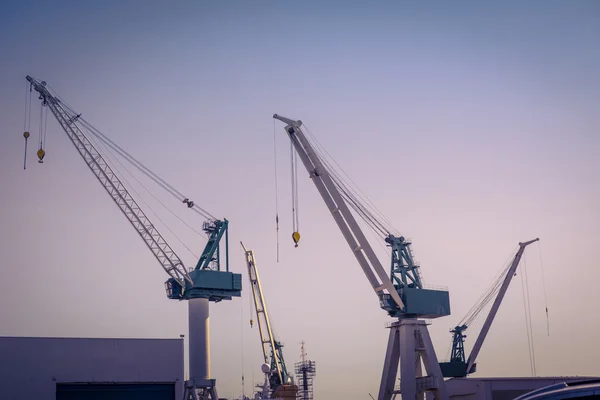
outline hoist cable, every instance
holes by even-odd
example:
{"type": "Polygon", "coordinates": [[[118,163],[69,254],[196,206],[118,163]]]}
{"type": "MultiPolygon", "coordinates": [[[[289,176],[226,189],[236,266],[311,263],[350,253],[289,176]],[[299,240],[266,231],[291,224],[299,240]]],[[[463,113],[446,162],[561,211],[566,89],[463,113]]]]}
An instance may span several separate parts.
{"type": "Polygon", "coordinates": [[[352,208],[356,211],[363,220],[377,229],[380,230],[383,236],[387,236],[390,231],[383,226],[372,213],[369,212],[361,203],[346,185],[342,178],[321,154],[318,154],[322,161],[323,165],[327,171],[326,171],[330,176],[334,184],[340,192],[343,198],[347,200],[352,208]]]}
{"type": "Polygon", "coordinates": [[[526,260],[526,256],[524,254],[523,259],[523,275],[525,276],[526,290],[527,302],[528,322],[527,320],[530,339],[531,354],[532,362],[532,366],[533,376],[536,376],[536,365],[534,343],[534,338],[532,324],[531,308],[530,293],[528,281],[528,276],[526,260]]]}
{"type": "Polygon", "coordinates": [[[26,137],[25,142],[24,159],[24,171],[26,168],[27,152],[27,145],[28,141],[26,137]]]}
{"type": "Polygon", "coordinates": [[[273,131],[274,153],[274,164],[275,186],[275,200],[276,216],[275,220],[276,224],[276,259],[279,263],[279,227],[278,204],[278,185],[277,162],[277,148],[275,119],[273,119],[273,131]]]}
{"type": "MultiPolygon", "coordinates": [[[[378,216],[381,221],[386,223],[381,225],[387,225],[387,229],[389,233],[393,233],[399,236],[399,233],[397,229],[395,229],[391,223],[375,205],[360,189],[347,173],[343,169],[319,142],[317,138],[313,135],[308,127],[304,124],[307,132],[315,142],[316,147],[322,149],[323,151],[332,161],[348,179],[356,189],[357,193],[356,194],[358,198],[372,207],[372,214],[378,216]]],[[[324,160],[323,154],[319,155],[324,160]]],[[[330,171],[334,169],[330,167],[330,171]]]]}
{"type": "Polygon", "coordinates": [[[43,107],[41,108],[45,109],[44,116],[44,120],[43,137],[43,141],[44,145],[46,148],[47,150],[47,130],[48,112],[48,107],[43,107]]]}
{"type": "Polygon", "coordinates": [[[40,104],[40,109],[39,130],[38,128],[39,136],[39,146],[41,150],[43,147],[43,138],[42,133],[43,125],[42,120],[43,122],[43,111],[44,107],[41,105],[40,104]]]}
{"type": "Polygon", "coordinates": [[[332,179],[342,194],[342,195],[350,204],[353,209],[360,215],[362,219],[380,232],[382,236],[387,236],[390,232],[367,210],[364,207],[356,197],[351,193],[348,190],[344,185],[344,184],[338,181],[336,177],[332,179]]]}
{"type": "Polygon", "coordinates": [[[523,302],[525,317],[526,329],[528,348],[528,352],[530,364],[530,371],[533,377],[534,374],[532,353],[531,346],[531,340],[529,326],[529,317],[527,305],[526,287],[527,285],[524,272],[521,276],[523,302]]]}
{"type": "MultiPolygon", "coordinates": [[[[90,131],[93,135],[98,137],[109,146],[139,170],[172,195],[181,201],[188,198],[151,170],[112,140],[90,124],[84,118],[77,119],[82,122],[90,131]]],[[[192,209],[205,218],[216,220],[216,218],[206,211],[194,203],[192,209]]]]}
{"type": "Polygon", "coordinates": [[[472,307],[466,314],[459,323],[458,326],[466,325],[468,327],[474,323],[481,312],[485,307],[498,292],[502,284],[502,282],[506,277],[512,263],[511,260],[514,259],[514,255],[510,255],[507,260],[506,260],[502,269],[497,275],[489,286],[483,293],[472,307]]]}
{"type": "MultiPolygon", "coordinates": [[[[167,182],[122,148],[92,125],[78,114],[61,98],[56,93],[49,85],[46,85],[49,91],[52,91],[53,96],[60,101],[64,110],[69,111],[72,120],[81,121],[84,126],[95,136],[104,139],[105,143],[115,150],[124,158],[139,170],[168,192],[179,200],[182,201],[188,198],[167,182]]],[[[203,209],[195,203],[193,204],[192,210],[207,219],[218,220],[207,211],[203,209]]]]}
{"type": "Polygon", "coordinates": [[[331,165],[321,153],[320,156],[323,163],[337,188],[339,189],[343,197],[350,202],[352,207],[366,223],[371,225],[381,231],[382,236],[387,236],[395,230],[385,226],[374,214],[374,213],[365,206],[359,197],[348,185],[336,170],[331,165]]]}
{"type": "MultiPolygon", "coordinates": [[[[120,172],[120,179],[126,183],[130,190],[134,192],[138,198],[163,225],[182,245],[185,249],[197,259],[199,258],[181,239],[178,235],[176,235],[173,231],[158,215],[154,210],[143,198],[128,180],[116,165],[112,161],[113,172],[120,172]]],[[[168,207],[148,190],[118,158],[111,154],[109,150],[104,150],[105,161],[109,163],[109,158],[111,157],[148,193],[160,204],[169,211],[175,215],[168,207]]],[[[95,143],[99,151],[103,146],[97,142],[95,143]]],[[[201,233],[195,231],[199,234],[201,233]]]]}
{"type": "Polygon", "coordinates": [[[298,158],[297,154],[294,150],[292,154],[293,159],[294,169],[294,179],[295,185],[294,190],[295,194],[294,198],[295,208],[295,231],[299,233],[299,198],[298,181],[299,183],[298,176],[298,158]]]}
{"type": "Polygon", "coordinates": [[[381,235],[386,236],[391,232],[377,220],[375,216],[371,214],[349,190],[344,184],[345,183],[339,181],[339,177],[334,172],[332,179],[342,194],[342,195],[350,204],[355,211],[360,215],[363,220],[369,224],[371,224],[373,228],[379,230],[381,235]]]}
{"type": "MultiPolygon", "coordinates": [[[[149,190],[132,174],[129,172],[133,178],[158,202],[182,223],[192,230],[197,234],[203,237],[205,236],[205,234],[197,230],[178,215],[174,212],[160,200],[149,190]]],[[[105,140],[100,136],[93,135],[98,139],[106,145],[111,148],[120,155],[123,156],[117,149],[113,149],[109,142],[105,140]]],[[[152,179],[152,178],[146,174],[145,175],[152,179]]],[[[200,214],[204,217],[206,216],[200,214]]],[[[164,189],[167,190],[169,189],[164,189]]]]}
{"type": "MultiPolygon", "coordinates": [[[[309,135],[313,138],[316,143],[313,143],[315,152],[321,161],[325,170],[329,175],[333,183],[340,192],[342,197],[355,212],[366,224],[369,229],[377,240],[376,241],[388,255],[391,255],[390,249],[381,242],[381,236],[387,237],[391,230],[386,228],[361,202],[352,192],[341,176],[332,166],[324,155],[327,151],[319,144],[317,139],[306,128],[309,135]],[[322,152],[319,147],[323,148],[322,152]]],[[[296,157],[298,153],[294,153],[296,157]]]]}
{"type": "Polygon", "coordinates": [[[292,199],[292,207],[293,231],[294,233],[299,231],[298,216],[298,190],[297,167],[297,160],[295,157],[295,153],[292,140],[290,143],[290,151],[291,173],[292,199]]]}
{"type": "MultiPolygon", "coordinates": [[[[248,297],[249,304],[250,324],[251,328],[253,328],[254,316],[256,304],[254,295],[255,285],[252,281],[251,276],[250,268],[247,268],[248,280],[249,278],[251,289],[253,289],[249,292],[248,297]]],[[[244,259],[248,257],[242,247],[241,249],[240,249],[244,255],[244,259]]]]}
{"type": "Polygon", "coordinates": [[[488,290],[484,294],[480,299],[473,307],[464,319],[460,321],[459,325],[465,325],[470,326],[474,321],[479,314],[488,303],[496,296],[499,291],[504,277],[508,271],[508,269],[505,269],[502,274],[496,279],[488,290]]]}
{"type": "Polygon", "coordinates": [[[539,256],[540,264],[542,275],[543,292],[544,294],[545,308],[547,327],[547,335],[550,336],[549,319],[548,305],[547,298],[545,279],[544,272],[542,257],[541,245],[539,241],[538,242],[539,256]]]}
{"type": "Polygon", "coordinates": [[[382,230],[382,234],[386,236],[393,231],[393,230],[383,224],[373,213],[373,212],[366,207],[364,205],[358,197],[347,184],[337,172],[327,161],[323,161],[334,183],[342,193],[344,197],[352,202],[356,211],[360,213],[361,217],[367,222],[377,226],[377,228],[382,230]]]}
{"type": "MultiPolygon", "coordinates": [[[[241,347],[241,377],[242,395],[242,399],[245,398],[244,373],[244,318],[244,314],[243,301],[240,301],[240,325],[241,347]]],[[[242,248],[240,250],[243,252],[242,248]]]]}
{"type": "Polygon", "coordinates": [[[29,96],[28,117],[28,119],[27,130],[30,131],[31,127],[31,121],[32,105],[31,107],[32,101],[32,92],[33,90],[31,86],[30,85],[29,96]]]}
{"type": "Polygon", "coordinates": [[[396,229],[392,228],[390,223],[385,217],[352,180],[319,142],[317,138],[311,133],[309,128],[305,126],[307,133],[312,139],[314,150],[317,155],[321,160],[324,168],[329,175],[333,183],[340,192],[343,199],[347,202],[349,207],[361,218],[377,240],[376,241],[387,255],[391,257],[391,250],[381,240],[382,236],[386,237],[392,232],[399,236],[396,229]],[[333,166],[334,162],[351,183],[347,183],[341,175],[333,166]],[[371,209],[364,204],[371,204],[371,209]],[[352,190],[352,185],[358,190],[352,190]],[[332,159],[332,163],[327,160],[332,159]]]}
{"type": "MultiPolygon", "coordinates": [[[[91,133],[120,155],[126,160],[158,185],[177,199],[181,201],[185,196],[173,189],[171,185],[167,184],[157,175],[148,169],[141,163],[117,146],[111,143],[110,139],[106,138],[91,131],[91,133]],[[141,164],[137,166],[136,162],[141,164]],[[144,167],[147,171],[143,169],[144,167]]],[[[194,208],[191,209],[203,217],[209,219],[216,219],[209,214],[205,212],[194,204],[194,208]]],[[[82,122],[87,125],[85,121],[82,122]]]]}
{"type": "Polygon", "coordinates": [[[296,232],[295,206],[295,180],[294,171],[293,154],[294,150],[292,141],[290,141],[290,159],[291,165],[290,163],[291,181],[291,186],[292,196],[291,194],[292,202],[292,220],[293,232],[296,232]]]}
{"type": "Polygon", "coordinates": [[[24,126],[23,131],[26,132],[27,130],[27,125],[28,109],[27,104],[28,106],[29,91],[27,90],[30,83],[28,82],[26,82],[25,93],[25,99],[24,118],[24,126]]]}
{"type": "Polygon", "coordinates": [[[350,195],[342,188],[340,188],[344,198],[348,201],[349,205],[356,211],[372,230],[378,231],[381,236],[387,236],[388,232],[378,224],[376,220],[362,208],[359,202],[355,198],[350,195]]]}
{"type": "Polygon", "coordinates": [[[30,85],[29,82],[26,82],[25,93],[25,98],[24,121],[24,125],[23,134],[25,139],[24,158],[24,170],[26,169],[27,153],[28,141],[28,137],[30,136],[28,124],[28,114],[30,122],[31,102],[31,90],[27,90],[30,85]]]}

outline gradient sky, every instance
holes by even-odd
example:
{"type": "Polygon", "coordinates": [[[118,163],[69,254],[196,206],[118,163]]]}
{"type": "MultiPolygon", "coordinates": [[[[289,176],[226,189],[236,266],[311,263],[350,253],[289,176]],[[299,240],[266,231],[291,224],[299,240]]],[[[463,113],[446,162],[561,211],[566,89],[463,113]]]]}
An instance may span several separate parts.
{"type": "MultiPolygon", "coordinates": [[[[271,121],[273,113],[303,120],[338,163],[398,229],[411,239],[426,283],[449,287],[453,315],[434,321],[430,331],[440,360],[448,356],[452,328],[466,313],[516,250],[518,242],[538,237],[542,240],[527,249],[525,258],[530,294],[537,375],[600,375],[597,319],[600,246],[600,3],[591,1],[504,2],[495,6],[478,2],[281,2],[23,1],[4,4],[0,19],[0,178],[0,245],[3,258],[0,285],[0,336],[175,337],[187,331],[187,306],[166,299],[163,284],[167,276],[92,175],[54,119],[48,121],[45,163],[36,163],[40,104],[34,97],[27,171],[23,171],[23,124],[26,74],[43,79],[86,119],[211,213],[231,220],[231,267],[247,279],[240,240],[255,251],[270,312],[289,367],[300,358],[300,341],[305,340],[309,357],[317,362],[315,398],[365,399],[377,392],[387,340],[387,317],[304,169],[299,174],[301,244],[295,249],[292,242],[289,143],[281,123],[271,121]],[[274,131],[276,136],[281,256],[276,264],[274,131]],[[547,331],[546,298],[549,311],[550,336],[547,331]]],[[[212,370],[221,396],[240,396],[242,369],[246,379],[245,392],[260,379],[260,346],[257,328],[249,329],[249,290],[240,299],[211,306],[212,370]]],[[[521,276],[516,275],[478,359],[478,376],[521,376],[530,374],[521,276]]],[[[197,255],[206,243],[137,187],[144,200],[197,255]]],[[[147,187],[176,213],[199,229],[203,221],[150,183],[147,187]]],[[[189,266],[195,263],[194,256],[150,213],[157,226],[189,266]]],[[[481,326],[482,318],[469,331],[468,352],[481,326]]]]}

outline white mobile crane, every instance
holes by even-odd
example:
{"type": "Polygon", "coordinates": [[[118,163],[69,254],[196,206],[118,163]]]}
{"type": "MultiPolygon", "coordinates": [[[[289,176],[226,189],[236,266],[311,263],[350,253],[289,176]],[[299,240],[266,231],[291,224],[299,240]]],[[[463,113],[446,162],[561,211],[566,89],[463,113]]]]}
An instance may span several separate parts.
{"type": "Polygon", "coordinates": [[[397,320],[390,325],[390,333],[378,398],[378,400],[389,400],[400,392],[404,400],[422,399],[426,392],[432,392],[435,398],[446,400],[448,396],[441,371],[425,321],[417,318],[437,318],[451,314],[448,291],[425,289],[422,283],[418,265],[414,262],[409,241],[402,236],[395,234],[366,210],[364,206],[348,189],[340,178],[322,159],[306,137],[302,129],[302,122],[283,117],[276,114],[272,117],[285,123],[285,129],[294,147],[362,269],[379,299],[380,305],[389,315],[397,320]],[[379,230],[387,246],[391,247],[391,270],[386,272],[349,209],[349,205],[366,221],[379,230]],[[400,390],[394,388],[400,362],[400,390]],[[421,360],[425,368],[424,375],[421,360]]]}
{"type": "MultiPolygon", "coordinates": [[[[54,94],[49,91],[46,83],[27,76],[31,91],[37,91],[43,107],[48,107],[90,169],[141,237],[170,277],[166,282],[167,298],[175,300],[187,300],[189,308],[189,380],[185,382],[184,400],[217,399],[216,380],[210,378],[209,319],[209,301],[217,302],[241,296],[242,284],[241,274],[236,274],[229,271],[227,250],[228,230],[228,223],[226,219],[218,220],[177,191],[88,123],[54,94]],[[202,228],[210,237],[195,268],[188,270],[177,255],[154,226],[124,185],[86,135],[83,130],[94,135],[118,152],[140,170],[169,191],[189,208],[208,218],[202,228]],[[220,242],[224,236],[226,243],[225,262],[227,270],[221,271],[220,242]]],[[[40,161],[44,156],[44,152],[41,148],[38,154],[40,161]]],[[[25,131],[25,139],[30,135],[25,131]]]]}
{"type": "Polygon", "coordinates": [[[509,266],[491,286],[489,290],[481,298],[482,300],[475,305],[452,331],[453,339],[450,362],[439,363],[444,377],[464,377],[476,371],[476,359],[482,347],[484,341],[496,315],[510,283],[516,271],[525,249],[529,245],[540,240],[537,238],[526,242],[519,243],[519,248],[512,262],[509,266]],[[493,304],[467,360],[465,360],[464,341],[466,337],[465,332],[480,312],[496,293],[497,293],[493,304]]]}
{"type": "Polygon", "coordinates": [[[269,388],[264,387],[261,394],[261,399],[276,399],[289,400],[296,399],[298,392],[298,386],[294,384],[292,377],[288,372],[283,356],[282,348],[283,344],[275,339],[272,331],[271,324],[265,301],[253,251],[248,249],[241,243],[245,256],[248,269],[248,274],[252,290],[254,303],[259,330],[265,366],[264,371],[267,375],[269,388]]]}

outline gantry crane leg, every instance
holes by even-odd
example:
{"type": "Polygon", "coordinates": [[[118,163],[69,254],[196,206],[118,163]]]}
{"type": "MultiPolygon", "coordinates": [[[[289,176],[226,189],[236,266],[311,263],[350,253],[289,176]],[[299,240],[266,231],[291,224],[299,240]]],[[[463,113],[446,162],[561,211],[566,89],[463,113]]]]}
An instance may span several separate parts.
{"type": "Polygon", "coordinates": [[[194,386],[192,381],[187,381],[185,390],[184,395],[184,400],[218,400],[218,396],[215,387],[202,387],[194,386]],[[189,382],[190,386],[187,386],[189,382]]]}
{"type": "Polygon", "coordinates": [[[416,319],[402,319],[390,325],[390,332],[378,398],[378,400],[392,400],[400,391],[395,389],[396,378],[398,374],[398,368],[400,365],[401,392],[403,400],[422,400],[426,392],[432,392],[436,400],[447,400],[448,396],[441,371],[425,321],[416,319]],[[421,364],[426,368],[424,376],[421,364]]]}

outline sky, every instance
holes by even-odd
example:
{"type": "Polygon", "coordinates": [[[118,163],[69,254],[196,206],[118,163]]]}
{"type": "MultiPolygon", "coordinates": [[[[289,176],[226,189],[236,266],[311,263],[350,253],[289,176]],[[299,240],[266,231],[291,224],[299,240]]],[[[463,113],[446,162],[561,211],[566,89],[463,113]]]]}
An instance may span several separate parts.
{"type": "MultiPolygon", "coordinates": [[[[244,276],[243,297],[211,306],[211,370],[221,397],[250,394],[252,382],[260,382],[261,351],[257,327],[251,328],[250,293],[240,241],[255,252],[270,315],[289,369],[300,359],[300,342],[305,340],[308,357],[316,361],[315,398],[365,399],[377,393],[387,341],[386,315],[305,170],[298,170],[300,243],[296,249],[292,241],[290,146],[281,122],[272,122],[274,113],[302,121],[344,171],[402,234],[411,239],[425,283],[449,289],[452,315],[432,321],[429,329],[439,360],[448,358],[453,329],[512,257],[519,241],[541,238],[528,248],[479,356],[477,376],[531,376],[523,293],[529,293],[536,375],[600,375],[597,316],[600,241],[600,5],[593,1],[540,1],[487,4],[472,1],[416,3],[402,2],[163,2],[134,0],[126,2],[23,1],[5,5],[0,16],[0,244],[3,257],[0,284],[0,336],[132,337],[174,338],[187,332],[187,305],[166,298],[163,286],[167,276],[83,162],[51,115],[47,123],[44,164],[37,163],[35,153],[39,145],[40,103],[33,97],[26,171],[23,167],[26,74],[44,80],[84,118],[213,215],[230,220],[230,267],[244,276]],[[275,216],[279,214],[279,263],[275,216]]],[[[203,220],[138,174],[147,191],[130,179],[151,219],[189,267],[207,242],[173,215],[200,231],[203,220]]],[[[390,264],[379,237],[368,236],[385,267],[390,264]]],[[[468,353],[484,318],[484,314],[468,331],[468,353]]]]}

